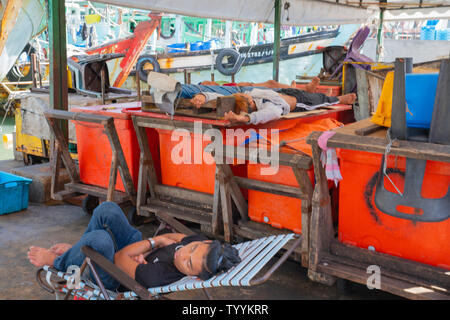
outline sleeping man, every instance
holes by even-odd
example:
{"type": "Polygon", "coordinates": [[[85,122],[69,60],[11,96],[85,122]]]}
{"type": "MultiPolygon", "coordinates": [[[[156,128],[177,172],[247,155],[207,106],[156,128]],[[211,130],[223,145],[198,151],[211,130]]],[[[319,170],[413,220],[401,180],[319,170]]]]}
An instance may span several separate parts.
{"type": "MultiPolygon", "coordinates": [[[[352,93],[337,97],[333,97],[320,93],[309,92],[294,88],[279,88],[275,89],[257,88],[253,88],[248,91],[230,94],[235,97],[236,101],[235,111],[226,112],[223,119],[236,123],[251,124],[255,125],[278,119],[282,116],[292,112],[311,110],[321,107],[337,104],[353,104],[356,99],[356,94],[352,93]]],[[[208,101],[209,101],[228,94],[224,94],[213,92],[202,92],[196,94],[190,101],[195,107],[199,108],[208,101]]]]}

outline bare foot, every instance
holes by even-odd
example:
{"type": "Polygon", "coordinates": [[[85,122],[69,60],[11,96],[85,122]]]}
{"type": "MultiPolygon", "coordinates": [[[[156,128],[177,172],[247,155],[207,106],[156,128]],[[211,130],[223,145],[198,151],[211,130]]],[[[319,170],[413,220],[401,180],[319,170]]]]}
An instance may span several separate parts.
{"type": "Polygon", "coordinates": [[[29,248],[28,254],[28,258],[29,260],[33,265],[37,267],[41,267],[45,265],[53,266],[53,262],[58,256],[54,253],[44,248],[38,247],[33,247],[33,246],[29,248]]]}
{"type": "Polygon", "coordinates": [[[329,88],[327,91],[326,95],[329,96],[331,96],[332,92],[332,88],[329,88]]]}
{"type": "Polygon", "coordinates": [[[48,249],[51,253],[52,252],[58,256],[62,255],[63,254],[67,251],[72,247],[72,245],[67,243],[59,243],[54,245],[48,249]]]}
{"type": "Polygon", "coordinates": [[[321,80],[317,77],[315,77],[311,80],[312,81],[305,86],[305,91],[313,93],[315,93],[318,85],[319,85],[320,81],[321,80]]]}
{"type": "Polygon", "coordinates": [[[297,88],[297,84],[295,80],[292,81],[290,86],[293,88],[297,88]]]}
{"type": "Polygon", "coordinates": [[[353,104],[356,100],[356,94],[354,93],[348,93],[350,94],[346,94],[342,96],[340,96],[338,97],[339,101],[339,103],[344,104],[353,104]]]}

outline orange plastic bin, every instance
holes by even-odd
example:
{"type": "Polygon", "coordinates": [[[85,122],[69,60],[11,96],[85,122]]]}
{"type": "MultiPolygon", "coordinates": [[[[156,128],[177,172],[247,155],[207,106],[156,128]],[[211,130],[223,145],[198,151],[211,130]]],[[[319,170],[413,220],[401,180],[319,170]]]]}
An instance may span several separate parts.
{"type": "MultiPolygon", "coordinates": [[[[104,127],[100,124],[78,121],[74,121],[76,132],[78,158],[80,171],[80,178],[83,183],[105,188],[108,188],[112,155],[111,146],[107,136],[104,132],[104,127]]],[[[139,169],[139,164],[140,150],[130,113],[121,112],[126,108],[140,109],[140,103],[130,103],[90,106],[70,109],[73,112],[79,112],[90,113],[113,117],[115,126],[124,155],[126,161],[135,187],[137,188],[139,169]]],[[[159,144],[158,133],[152,129],[148,129],[147,132],[148,137],[152,143],[150,148],[155,164],[155,169],[158,177],[160,177],[159,144]]],[[[125,191],[122,180],[118,173],[116,185],[116,190],[121,191],[125,191]]]]}
{"type": "MultiPolygon", "coordinates": [[[[182,137],[177,132],[175,135],[173,130],[161,129],[156,129],[159,137],[159,152],[161,167],[161,182],[163,185],[172,186],[205,193],[214,194],[216,165],[212,156],[203,150],[211,141],[210,137],[204,134],[191,133],[182,137]],[[190,155],[184,156],[181,145],[186,142],[190,147],[190,155]]],[[[224,144],[226,143],[226,137],[224,125],[229,123],[223,120],[215,120],[181,116],[174,116],[174,120],[189,122],[201,122],[206,125],[213,124],[222,132],[224,144]]],[[[139,116],[152,118],[167,119],[166,115],[160,113],[125,110],[128,113],[139,116]]],[[[246,177],[246,164],[231,164],[230,166],[234,174],[241,177],[246,177]]]]}
{"type": "MultiPolygon", "coordinates": [[[[450,269],[450,219],[438,222],[423,222],[392,216],[382,212],[376,207],[374,200],[376,177],[381,165],[382,155],[373,153],[341,149],[338,153],[340,160],[340,168],[343,179],[340,183],[338,236],[340,241],[344,243],[435,266],[450,269]]],[[[445,196],[450,184],[450,163],[427,161],[426,169],[421,191],[422,197],[436,199],[445,196]]],[[[404,192],[404,176],[406,161],[403,157],[388,156],[388,175],[400,192],[404,192]]],[[[421,214],[416,209],[398,206],[396,210],[409,214],[421,214]]],[[[397,193],[396,189],[388,179],[384,177],[384,186],[389,191],[397,193]]]]}
{"type": "MultiPolygon", "coordinates": [[[[294,231],[296,233],[301,233],[301,200],[289,197],[272,194],[253,190],[248,190],[248,204],[249,216],[251,220],[259,222],[267,223],[276,228],[283,228],[294,231]]],[[[280,131],[279,138],[280,141],[292,141],[288,145],[311,156],[311,148],[306,142],[306,138],[311,131],[325,131],[337,127],[342,124],[332,118],[328,118],[326,114],[324,115],[304,118],[297,123],[295,127],[285,131],[280,131]]],[[[261,169],[268,165],[255,164],[248,164],[247,169],[248,178],[266,182],[280,184],[295,187],[299,187],[297,180],[291,167],[287,166],[280,166],[278,172],[273,175],[261,175],[261,169]]],[[[314,171],[312,167],[307,173],[314,188],[314,171]]],[[[289,153],[296,152],[288,148],[282,147],[281,152],[289,153]]],[[[334,187],[330,182],[330,189],[334,187]]]]}

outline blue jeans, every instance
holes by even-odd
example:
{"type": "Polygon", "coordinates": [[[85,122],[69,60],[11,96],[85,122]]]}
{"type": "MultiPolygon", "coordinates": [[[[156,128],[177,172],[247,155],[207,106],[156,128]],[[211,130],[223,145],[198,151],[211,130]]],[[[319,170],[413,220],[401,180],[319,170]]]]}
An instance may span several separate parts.
{"type": "MultiPolygon", "coordinates": [[[[68,267],[72,265],[81,266],[86,256],[81,252],[81,248],[86,245],[90,247],[101,254],[110,261],[114,263],[114,254],[123,248],[128,245],[142,240],[142,233],[138,230],[132,227],[129,223],[120,207],[115,202],[102,202],[94,211],[90,221],[86,230],[77,243],[70,249],[54,260],[54,266],[57,270],[66,271],[68,267]]],[[[94,265],[101,280],[106,288],[114,291],[119,285],[117,281],[95,264],[94,265]]],[[[91,279],[95,279],[94,278],[91,272],[91,279]]]]}
{"type": "MultiPolygon", "coordinates": [[[[207,85],[183,84],[182,85],[182,89],[180,93],[180,98],[185,98],[189,99],[194,97],[197,94],[203,92],[212,92],[221,94],[226,95],[231,95],[237,93],[241,93],[245,91],[250,91],[256,87],[244,86],[229,86],[207,85]]],[[[262,89],[268,89],[266,88],[259,88],[262,89]]]]}

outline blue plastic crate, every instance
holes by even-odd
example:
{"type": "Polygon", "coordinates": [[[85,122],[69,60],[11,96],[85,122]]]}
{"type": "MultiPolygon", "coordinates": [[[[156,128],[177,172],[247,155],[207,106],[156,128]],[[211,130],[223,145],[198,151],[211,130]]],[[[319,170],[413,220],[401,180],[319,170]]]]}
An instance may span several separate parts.
{"type": "Polygon", "coordinates": [[[29,185],[33,180],[12,174],[0,171],[0,215],[20,211],[25,209],[28,207],[29,197],[29,185]]]}
{"type": "Polygon", "coordinates": [[[442,30],[437,30],[436,33],[436,40],[450,41],[450,29],[444,29],[442,30]]]}
{"type": "Polygon", "coordinates": [[[430,128],[430,127],[435,100],[437,84],[439,75],[438,73],[432,73],[428,74],[406,74],[405,85],[405,96],[407,105],[409,112],[406,113],[406,123],[408,127],[426,128],[430,128]]]}
{"type": "Polygon", "coordinates": [[[436,36],[436,31],[434,26],[430,27],[431,26],[425,26],[421,28],[421,32],[420,39],[423,40],[435,40],[436,36]]]}

